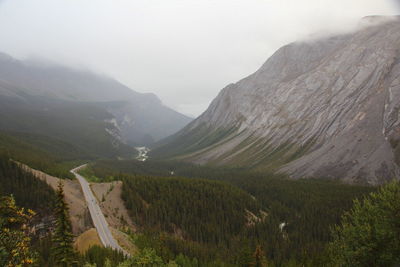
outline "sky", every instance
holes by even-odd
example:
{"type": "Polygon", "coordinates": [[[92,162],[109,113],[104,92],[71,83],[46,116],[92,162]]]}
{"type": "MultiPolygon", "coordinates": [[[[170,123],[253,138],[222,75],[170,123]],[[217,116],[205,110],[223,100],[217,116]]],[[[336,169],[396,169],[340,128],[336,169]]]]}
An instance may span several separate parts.
{"type": "Polygon", "coordinates": [[[40,59],[78,68],[87,69],[113,77],[138,92],[153,92],[167,105],[178,111],[193,117],[200,115],[223,87],[230,83],[234,83],[256,71],[279,47],[291,42],[321,35],[338,33],[354,29],[362,17],[369,15],[394,15],[400,13],[400,0],[394,0],[139,0],[0,0],[0,51],[20,59],[40,59]]]}

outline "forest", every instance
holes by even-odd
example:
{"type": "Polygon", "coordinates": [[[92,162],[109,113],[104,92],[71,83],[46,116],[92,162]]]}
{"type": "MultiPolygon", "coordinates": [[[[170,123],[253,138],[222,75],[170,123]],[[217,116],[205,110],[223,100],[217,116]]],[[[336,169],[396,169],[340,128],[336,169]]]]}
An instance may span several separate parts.
{"type": "MultiPolygon", "coordinates": [[[[160,164],[153,162],[128,164],[132,161],[114,161],[106,160],[91,164],[85,172],[98,181],[123,180],[122,197],[130,215],[137,226],[137,231],[125,230],[138,249],[138,253],[127,259],[122,253],[95,246],[82,255],[74,250],[67,206],[63,197],[62,183],[57,191],[52,190],[49,186],[21,168],[17,163],[4,156],[0,158],[0,218],[2,240],[13,240],[24,248],[18,256],[11,257],[17,261],[32,263],[27,265],[48,267],[63,266],[107,267],[112,266],[181,266],[186,267],[217,266],[383,266],[398,261],[398,243],[384,243],[399,234],[398,219],[400,185],[396,182],[380,188],[342,184],[336,181],[311,179],[291,180],[281,176],[253,173],[243,169],[213,168],[167,162],[160,164]],[[44,217],[51,217],[52,230],[40,237],[31,232],[27,238],[23,225],[33,226],[44,217]],[[374,250],[368,251],[359,250],[363,245],[359,240],[359,232],[374,250]],[[366,227],[380,230],[373,233],[365,232],[366,227]],[[185,173],[188,177],[178,177],[174,172],[185,173]],[[168,171],[168,177],[155,175],[168,171]],[[353,255],[350,259],[342,255],[353,255]],[[136,164],[142,168],[135,169],[136,164]],[[126,168],[119,167],[126,164],[126,168]]],[[[0,243],[0,261],[6,263],[12,250],[0,243]]]]}
{"type": "Polygon", "coordinates": [[[54,204],[55,196],[54,191],[44,182],[34,177],[34,175],[25,171],[19,167],[17,163],[10,161],[6,156],[0,156],[0,196],[13,195],[17,205],[34,210],[42,215],[47,215],[51,214],[51,208],[54,204]]]}
{"type": "Polygon", "coordinates": [[[360,199],[377,188],[364,186],[343,184],[337,181],[318,179],[289,180],[282,176],[250,172],[245,169],[207,167],[175,162],[148,162],[103,160],[91,165],[90,174],[98,180],[124,180],[123,197],[134,221],[138,221],[151,240],[161,239],[155,247],[159,247],[158,252],[168,259],[182,252],[204,263],[216,258],[237,266],[248,254],[252,254],[259,246],[270,262],[279,266],[291,263],[316,265],[324,260],[325,246],[331,239],[331,227],[339,223],[343,213],[351,209],[354,199],[360,199]],[[238,223],[235,228],[226,228],[224,219],[238,223]],[[242,204],[238,204],[235,198],[239,192],[242,204]],[[206,224],[200,220],[207,219],[206,224]],[[165,250],[169,250],[169,257],[165,250]]]}
{"type": "MultiPolygon", "coordinates": [[[[18,164],[4,156],[0,156],[0,266],[37,266],[42,267],[65,266],[58,263],[56,255],[57,245],[57,229],[58,225],[66,225],[67,231],[60,233],[60,236],[67,236],[71,242],[72,235],[68,229],[70,225],[68,217],[64,218],[62,224],[57,222],[60,218],[59,214],[65,213],[68,208],[65,206],[63,210],[57,212],[57,206],[63,202],[63,195],[57,196],[59,192],[56,192],[44,182],[34,177],[34,175],[21,168],[18,164]],[[26,231],[43,222],[43,218],[48,218],[51,224],[49,228],[55,228],[55,231],[47,231],[44,236],[39,236],[39,234],[31,231],[26,231]],[[9,253],[17,248],[19,253],[10,258],[13,265],[7,265],[7,259],[10,260],[9,253]],[[25,229],[25,225],[30,226],[25,229]]],[[[127,259],[122,253],[99,247],[93,247],[84,254],[80,256],[72,247],[71,243],[66,247],[71,253],[68,260],[70,266],[83,266],[87,263],[95,263],[101,267],[107,259],[113,266],[127,259]]]]}

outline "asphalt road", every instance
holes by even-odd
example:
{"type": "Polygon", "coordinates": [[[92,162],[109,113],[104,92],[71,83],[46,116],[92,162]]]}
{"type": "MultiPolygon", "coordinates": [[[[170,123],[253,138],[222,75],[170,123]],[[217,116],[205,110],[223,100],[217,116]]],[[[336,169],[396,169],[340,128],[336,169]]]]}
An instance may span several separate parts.
{"type": "Polygon", "coordinates": [[[87,165],[85,164],[71,170],[70,172],[74,174],[78,181],[80,182],[89,211],[94,225],[101,241],[104,246],[112,248],[116,250],[122,251],[125,255],[129,254],[121,247],[119,245],[112,235],[107,222],[101,210],[96,198],[93,193],[88,183],[85,178],[78,174],[79,169],[83,168],[87,165]]]}

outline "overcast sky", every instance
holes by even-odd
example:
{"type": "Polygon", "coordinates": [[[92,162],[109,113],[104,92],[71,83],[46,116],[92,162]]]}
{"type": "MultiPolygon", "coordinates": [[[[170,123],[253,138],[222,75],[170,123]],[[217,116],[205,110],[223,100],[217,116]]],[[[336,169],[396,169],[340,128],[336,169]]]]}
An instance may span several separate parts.
{"type": "Polygon", "coordinates": [[[152,92],[159,96],[165,104],[185,114],[196,116],[205,110],[210,102],[226,84],[235,82],[257,70],[274,51],[284,44],[308,37],[314,33],[336,32],[350,29],[355,26],[361,17],[369,15],[391,15],[400,13],[395,0],[140,0],[0,0],[0,50],[18,58],[41,58],[63,64],[88,68],[115,78],[138,92],[152,92]]]}

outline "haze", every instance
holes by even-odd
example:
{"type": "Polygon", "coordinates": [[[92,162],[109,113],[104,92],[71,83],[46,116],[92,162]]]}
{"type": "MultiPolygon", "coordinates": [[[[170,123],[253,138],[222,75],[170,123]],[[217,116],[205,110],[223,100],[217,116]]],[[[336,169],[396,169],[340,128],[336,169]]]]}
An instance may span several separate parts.
{"type": "Polygon", "coordinates": [[[145,0],[141,1],[125,0],[88,0],[82,1],[60,0],[0,0],[0,50],[18,58],[37,58],[81,68],[88,68],[115,78],[138,92],[152,92],[159,96],[165,104],[185,114],[196,116],[206,109],[209,103],[225,85],[243,78],[256,70],[279,47],[289,42],[310,37],[314,34],[327,34],[350,30],[355,27],[361,17],[369,15],[393,15],[399,13],[399,4],[392,0],[299,0],[221,0],[217,1],[207,0],[200,1],[186,0],[145,0]]]}

